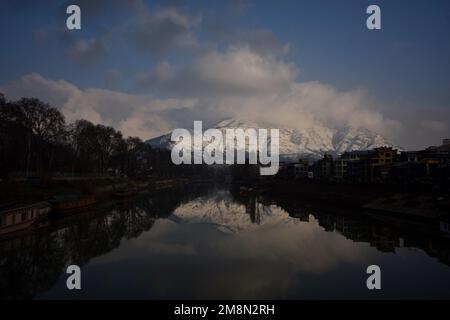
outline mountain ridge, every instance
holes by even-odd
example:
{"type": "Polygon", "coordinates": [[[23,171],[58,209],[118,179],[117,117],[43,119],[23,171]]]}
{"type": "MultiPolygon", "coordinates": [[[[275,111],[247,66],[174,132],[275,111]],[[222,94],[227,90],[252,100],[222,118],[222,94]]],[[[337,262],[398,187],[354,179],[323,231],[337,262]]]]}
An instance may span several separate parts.
{"type": "MultiPolygon", "coordinates": [[[[314,158],[320,158],[326,153],[336,155],[349,151],[367,150],[383,146],[401,149],[384,137],[365,128],[352,126],[346,126],[339,129],[335,129],[320,125],[303,129],[291,128],[280,128],[280,156],[286,158],[297,158],[301,157],[314,158]]],[[[244,129],[253,128],[275,128],[274,126],[238,119],[227,119],[219,122],[211,128],[219,129],[224,133],[226,129],[233,129],[240,128],[244,129]]],[[[155,148],[171,149],[174,144],[171,140],[171,133],[170,133],[145,141],[150,145],[155,148]]]]}

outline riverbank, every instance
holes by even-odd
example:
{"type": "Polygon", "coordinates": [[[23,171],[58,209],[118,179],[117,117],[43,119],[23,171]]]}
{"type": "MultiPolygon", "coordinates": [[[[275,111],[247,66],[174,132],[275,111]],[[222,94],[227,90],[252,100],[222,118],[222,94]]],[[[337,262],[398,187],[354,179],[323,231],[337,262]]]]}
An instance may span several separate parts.
{"type": "Polygon", "coordinates": [[[122,190],[132,190],[133,193],[150,192],[174,187],[186,184],[190,181],[185,178],[165,178],[155,177],[143,179],[138,179],[109,177],[95,178],[88,177],[75,179],[69,178],[36,179],[4,181],[0,183],[0,207],[16,204],[30,203],[44,201],[56,196],[69,194],[86,195],[94,195],[98,201],[110,198],[116,193],[122,190]]]}
{"type": "Polygon", "coordinates": [[[417,219],[440,219],[446,216],[450,211],[450,197],[448,192],[432,189],[416,188],[410,189],[393,185],[377,184],[348,184],[328,182],[313,180],[300,180],[296,181],[272,181],[249,185],[244,188],[251,188],[254,192],[267,195],[290,197],[296,198],[306,202],[317,203],[330,206],[338,206],[342,208],[370,210],[375,212],[417,219]]]}

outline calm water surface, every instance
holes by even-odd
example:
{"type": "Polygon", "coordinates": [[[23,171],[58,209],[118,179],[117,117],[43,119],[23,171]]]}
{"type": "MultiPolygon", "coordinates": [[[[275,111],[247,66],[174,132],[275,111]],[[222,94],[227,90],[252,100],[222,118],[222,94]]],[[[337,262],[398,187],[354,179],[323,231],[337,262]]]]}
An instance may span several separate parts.
{"type": "Polygon", "coordinates": [[[121,203],[102,204],[95,211],[60,217],[38,232],[0,239],[0,298],[71,299],[201,299],[258,298],[273,299],[358,298],[450,298],[450,242],[439,233],[436,225],[411,225],[401,221],[387,221],[358,212],[354,214],[338,208],[327,209],[311,206],[294,199],[281,199],[244,195],[225,189],[200,186],[167,191],[121,203]],[[82,291],[67,291],[65,269],[71,263],[82,267],[82,291]],[[374,292],[366,289],[366,267],[372,264],[380,265],[382,272],[382,290],[374,292]]]}

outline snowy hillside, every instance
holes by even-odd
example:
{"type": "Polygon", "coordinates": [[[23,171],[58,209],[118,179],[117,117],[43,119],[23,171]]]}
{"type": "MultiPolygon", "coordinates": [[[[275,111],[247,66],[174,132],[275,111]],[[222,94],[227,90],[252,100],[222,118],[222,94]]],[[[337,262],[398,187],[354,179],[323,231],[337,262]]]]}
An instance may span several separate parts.
{"type": "MultiPolygon", "coordinates": [[[[280,128],[280,155],[297,157],[302,156],[317,158],[321,157],[324,153],[341,154],[346,151],[371,149],[382,146],[389,146],[396,147],[394,144],[382,136],[364,128],[352,127],[347,127],[340,129],[332,129],[325,126],[316,126],[304,129],[286,128],[280,128]]],[[[220,122],[212,128],[220,129],[224,134],[226,129],[247,128],[264,128],[268,129],[277,127],[266,124],[259,124],[254,122],[235,119],[229,119],[220,122]]],[[[170,141],[171,133],[146,141],[155,148],[164,148],[171,149],[174,143],[170,141]]]]}

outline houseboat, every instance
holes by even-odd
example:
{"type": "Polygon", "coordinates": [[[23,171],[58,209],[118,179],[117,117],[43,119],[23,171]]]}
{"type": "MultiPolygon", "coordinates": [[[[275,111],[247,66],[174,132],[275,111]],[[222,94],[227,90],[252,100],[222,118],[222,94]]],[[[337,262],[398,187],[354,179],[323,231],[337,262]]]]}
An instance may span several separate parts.
{"type": "Polygon", "coordinates": [[[39,202],[35,203],[26,205],[19,205],[11,207],[5,208],[0,208],[0,235],[12,232],[21,230],[29,227],[35,223],[38,220],[46,217],[52,208],[48,202],[39,202]]]}
{"type": "Polygon", "coordinates": [[[81,210],[85,209],[90,208],[96,204],[96,200],[94,196],[90,195],[79,196],[77,195],[62,195],[60,196],[55,196],[49,201],[53,210],[57,212],[65,212],[81,210]]]}

